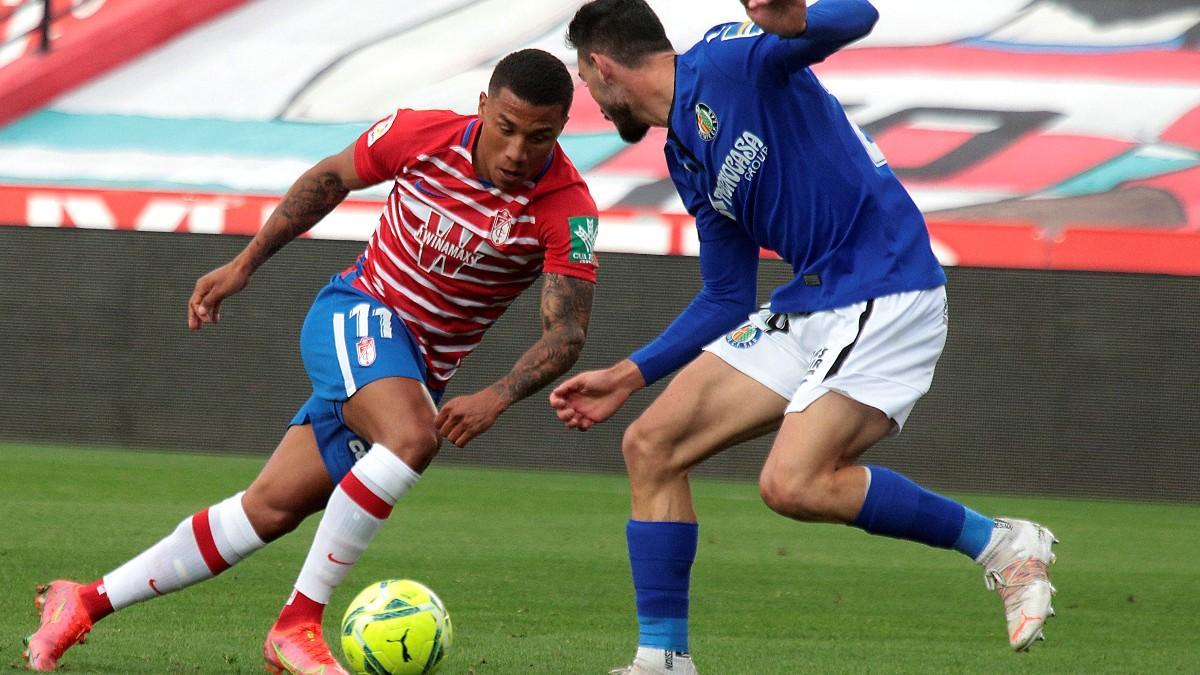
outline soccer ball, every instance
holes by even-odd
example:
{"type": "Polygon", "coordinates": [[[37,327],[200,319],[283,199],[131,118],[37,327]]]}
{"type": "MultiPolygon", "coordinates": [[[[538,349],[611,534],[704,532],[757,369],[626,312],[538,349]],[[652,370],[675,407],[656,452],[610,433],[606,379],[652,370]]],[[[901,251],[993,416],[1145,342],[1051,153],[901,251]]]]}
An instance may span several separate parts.
{"type": "Polygon", "coordinates": [[[414,580],[382,580],[367,587],[352,600],[342,621],[342,649],[351,671],[357,675],[423,675],[434,673],[439,667],[452,643],[452,624],[444,605],[432,590],[414,580]]]}

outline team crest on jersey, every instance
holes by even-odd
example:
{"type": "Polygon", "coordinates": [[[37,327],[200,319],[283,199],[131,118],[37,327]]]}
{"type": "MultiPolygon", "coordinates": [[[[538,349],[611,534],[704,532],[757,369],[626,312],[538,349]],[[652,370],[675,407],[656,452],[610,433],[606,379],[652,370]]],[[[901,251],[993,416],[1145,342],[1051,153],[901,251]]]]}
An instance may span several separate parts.
{"type": "Polygon", "coordinates": [[[368,367],[374,363],[376,359],[376,351],[374,338],[368,336],[359,338],[356,345],[357,349],[357,359],[360,366],[364,367],[368,367]]]}
{"type": "Polygon", "coordinates": [[[389,131],[395,119],[395,114],[392,114],[374,125],[368,133],[367,138],[368,147],[372,147],[375,142],[389,131]]]}
{"type": "Polygon", "coordinates": [[[696,105],[695,110],[697,126],[700,137],[705,141],[710,141],[714,139],[718,130],[718,118],[714,110],[705,103],[701,102],[696,105]]]}
{"type": "Polygon", "coordinates": [[[490,233],[490,240],[494,245],[499,246],[504,244],[508,241],[515,219],[506,208],[502,208],[496,214],[493,221],[490,233]]]}
{"type": "Polygon", "coordinates": [[[738,349],[746,349],[751,347],[759,341],[763,332],[752,324],[745,324],[727,335],[725,339],[728,344],[738,349]]]}

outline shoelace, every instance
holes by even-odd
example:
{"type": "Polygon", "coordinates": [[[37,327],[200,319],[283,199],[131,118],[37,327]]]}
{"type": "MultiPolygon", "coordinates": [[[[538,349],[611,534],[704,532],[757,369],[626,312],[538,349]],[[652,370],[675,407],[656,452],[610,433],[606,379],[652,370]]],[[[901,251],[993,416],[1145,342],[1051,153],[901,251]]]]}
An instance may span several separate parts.
{"type": "Polygon", "coordinates": [[[998,590],[1005,603],[1022,588],[1039,581],[1047,581],[1047,564],[1035,558],[1030,558],[1013,562],[1001,570],[989,570],[985,575],[985,583],[989,591],[998,590]]]}

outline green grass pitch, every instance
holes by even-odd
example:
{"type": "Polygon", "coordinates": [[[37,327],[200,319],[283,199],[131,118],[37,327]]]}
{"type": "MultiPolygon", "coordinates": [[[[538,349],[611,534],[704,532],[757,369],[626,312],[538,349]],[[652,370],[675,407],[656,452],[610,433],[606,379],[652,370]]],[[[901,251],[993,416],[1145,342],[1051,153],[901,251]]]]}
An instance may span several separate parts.
{"type": "MultiPolygon", "coordinates": [[[[985,591],[978,568],[956,553],[869,536],[849,527],[795,524],[767,511],[751,484],[696,481],[695,493],[702,524],[698,559],[694,569],[691,634],[697,664],[706,675],[797,673],[1177,673],[1200,671],[1200,507],[980,496],[965,499],[984,513],[1033,516],[1053,528],[1062,540],[1054,570],[1058,615],[1031,654],[1010,653],[998,599],[985,591]]],[[[334,634],[344,606],[362,586],[385,577],[410,577],[428,584],[443,597],[455,622],[456,642],[441,672],[449,674],[599,674],[630,659],[637,637],[624,541],[628,494],[623,477],[435,467],[405,499],[332,602],[325,631],[334,634]]],[[[186,516],[248,485],[263,462],[259,458],[58,449],[0,445],[0,654],[0,666],[20,667],[21,638],[35,626],[33,584],[61,576],[90,581],[154,542],[186,516]]],[[[260,647],[266,630],[289,591],[316,525],[315,519],[211,582],[121,612],[98,625],[88,644],[72,649],[60,669],[70,673],[261,673],[260,647]]]]}

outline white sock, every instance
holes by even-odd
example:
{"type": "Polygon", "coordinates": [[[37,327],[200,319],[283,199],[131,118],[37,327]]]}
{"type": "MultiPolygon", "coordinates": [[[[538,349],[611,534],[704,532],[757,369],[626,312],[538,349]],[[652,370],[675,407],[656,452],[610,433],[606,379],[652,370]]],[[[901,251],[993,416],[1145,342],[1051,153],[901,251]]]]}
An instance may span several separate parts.
{"type": "Polygon", "coordinates": [[[325,509],[312,545],[295,585],[295,589],[315,602],[327,604],[333,591],[344,579],[389,515],[394,504],[421,477],[402,460],[381,444],[374,444],[368,453],[355,464],[334,490],[325,509]]]}
{"type": "Polygon", "coordinates": [[[102,584],[115,611],[135,603],[174,591],[213,577],[265,545],[255,532],[242,506],[241,499],[244,492],[239,493],[182,521],[172,533],[117,569],[104,576],[102,584]]]}
{"type": "Polygon", "coordinates": [[[658,673],[666,674],[678,671],[686,673],[695,673],[695,670],[688,670],[691,664],[691,660],[689,655],[658,647],[639,646],[635,657],[634,664],[641,669],[637,672],[658,673]]]}

